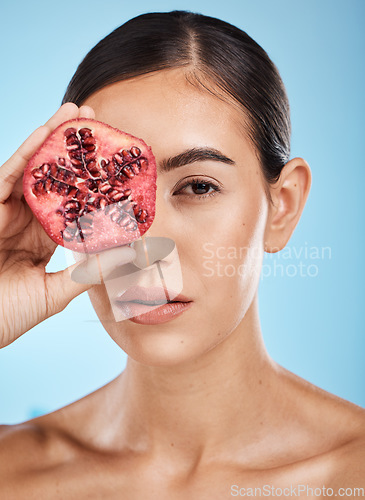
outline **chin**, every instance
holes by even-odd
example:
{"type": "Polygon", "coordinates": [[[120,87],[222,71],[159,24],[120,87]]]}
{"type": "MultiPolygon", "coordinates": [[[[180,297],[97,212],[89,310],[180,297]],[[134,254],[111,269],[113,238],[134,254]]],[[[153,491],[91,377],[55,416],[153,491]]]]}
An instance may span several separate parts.
{"type": "Polygon", "coordinates": [[[133,360],[147,366],[175,367],[190,363],[204,355],[225,339],[225,333],[232,330],[232,317],[235,317],[234,311],[228,310],[219,302],[214,302],[206,309],[196,302],[187,310],[170,320],[159,324],[141,324],[133,318],[115,322],[107,301],[91,290],[89,294],[94,308],[104,328],[115,343],[133,360]]]}
{"type": "Polygon", "coordinates": [[[115,328],[111,336],[112,338],[130,358],[142,364],[150,366],[160,366],[171,367],[181,365],[192,361],[208,350],[210,346],[206,346],[203,340],[202,332],[202,328],[189,328],[186,324],[174,325],[166,323],[163,325],[141,325],[133,323],[129,321],[125,321],[120,327],[115,328]]]}

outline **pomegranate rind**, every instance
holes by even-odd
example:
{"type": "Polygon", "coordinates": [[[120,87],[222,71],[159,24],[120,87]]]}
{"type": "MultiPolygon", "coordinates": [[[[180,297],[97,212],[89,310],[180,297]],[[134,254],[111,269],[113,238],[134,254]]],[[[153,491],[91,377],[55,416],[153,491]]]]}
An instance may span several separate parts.
{"type": "Polygon", "coordinates": [[[117,246],[124,245],[136,240],[148,230],[154,220],[156,196],[156,161],[151,149],[143,140],[97,120],[79,118],[64,122],[54,130],[30,159],[25,169],[23,179],[23,191],[26,202],[50,238],[56,243],[77,252],[92,253],[117,246]],[[84,163],[87,152],[81,144],[78,149],[82,152],[82,167],[76,167],[71,163],[70,150],[65,133],[71,129],[76,129],[76,136],[81,140],[79,130],[90,129],[96,141],[95,154],[95,164],[90,175],[88,168],[89,163],[84,163]],[[81,206],[76,222],[92,218],[87,235],[82,232],[82,228],[75,233],[77,237],[66,238],[74,229],[75,221],[65,221],[65,213],[70,217],[65,208],[66,202],[76,200],[69,192],[77,190],[78,202],[81,206]],[[118,197],[119,193],[131,193],[127,200],[123,199],[118,202],[108,192],[105,196],[99,191],[100,187],[108,188],[108,183],[114,190],[114,196],[118,197]],[[100,183],[96,191],[87,190],[85,182],[91,180],[100,183]],[[115,154],[121,155],[122,151],[127,152],[123,159],[127,158],[125,164],[116,163],[115,154]],[[49,171],[40,179],[36,177],[43,165],[49,171]],[[117,223],[110,214],[119,210],[121,214],[117,223]],[[50,172],[50,165],[56,165],[57,172],[54,177],[50,172]],[[78,177],[81,168],[88,174],[87,178],[78,177]],[[106,201],[103,206],[93,207],[93,203],[98,204],[103,197],[106,201]],[[102,167],[102,160],[109,163],[109,167],[102,167]],[[113,176],[108,169],[114,169],[118,174],[113,176]],[[120,224],[121,217],[129,229],[120,224]],[[135,155],[138,150],[140,155],[135,157],[130,153],[131,149],[135,155]],[[119,182],[118,186],[112,185],[113,180],[119,182]],[[133,178],[122,175],[122,168],[124,173],[133,178]],[[64,161],[66,166],[58,164],[64,161]],[[89,208],[94,210],[88,213],[89,208]],[[64,181],[66,175],[68,180],[64,181]]]}

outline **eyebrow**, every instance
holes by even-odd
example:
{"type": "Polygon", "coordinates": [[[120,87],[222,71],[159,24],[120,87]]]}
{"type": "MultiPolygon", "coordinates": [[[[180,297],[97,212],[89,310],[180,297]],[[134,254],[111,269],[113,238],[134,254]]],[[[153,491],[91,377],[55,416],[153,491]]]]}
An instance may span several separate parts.
{"type": "Polygon", "coordinates": [[[166,159],[162,160],[160,170],[161,168],[161,172],[168,172],[174,169],[199,161],[204,161],[211,160],[220,162],[225,163],[231,165],[235,165],[234,161],[219,151],[212,148],[205,147],[203,148],[194,148],[188,149],[177,155],[166,159]]]}

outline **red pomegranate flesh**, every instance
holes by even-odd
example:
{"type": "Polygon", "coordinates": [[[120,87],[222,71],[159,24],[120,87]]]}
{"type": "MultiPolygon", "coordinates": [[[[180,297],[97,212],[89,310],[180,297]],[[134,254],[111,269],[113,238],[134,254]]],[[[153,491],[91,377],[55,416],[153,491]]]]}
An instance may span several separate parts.
{"type": "Polygon", "coordinates": [[[156,188],[156,163],[151,148],[142,140],[96,120],[79,118],[64,122],[50,135],[29,161],[24,172],[23,183],[24,196],[29,206],[51,239],[58,244],[77,252],[93,253],[108,248],[130,243],[144,234],[152,224],[155,214],[156,188]]]}

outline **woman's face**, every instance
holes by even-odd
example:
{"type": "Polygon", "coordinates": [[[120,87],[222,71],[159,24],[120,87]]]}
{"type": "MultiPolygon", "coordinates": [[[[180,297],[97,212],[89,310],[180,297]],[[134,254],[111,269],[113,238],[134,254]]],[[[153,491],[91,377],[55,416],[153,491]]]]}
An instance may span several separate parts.
{"type": "Polygon", "coordinates": [[[164,323],[145,325],[126,320],[115,323],[105,286],[96,286],[89,293],[94,308],[105,328],[116,343],[133,359],[149,365],[173,365],[194,359],[226,340],[244,317],[252,302],[257,290],[262,261],[268,206],[260,165],[250,140],[245,136],[243,124],[244,115],[234,106],[187,82],[182,68],[159,72],[113,84],[93,94],[85,103],[94,108],[97,119],[143,139],[153,150],[157,163],[157,191],[155,219],[146,236],[170,238],[175,242],[180,260],[183,282],[182,294],[192,301],[192,305],[181,314],[164,323]],[[213,150],[226,157],[225,161],[200,155],[202,159],[162,172],[161,167],[166,160],[189,150],[205,148],[213,150]]]}

